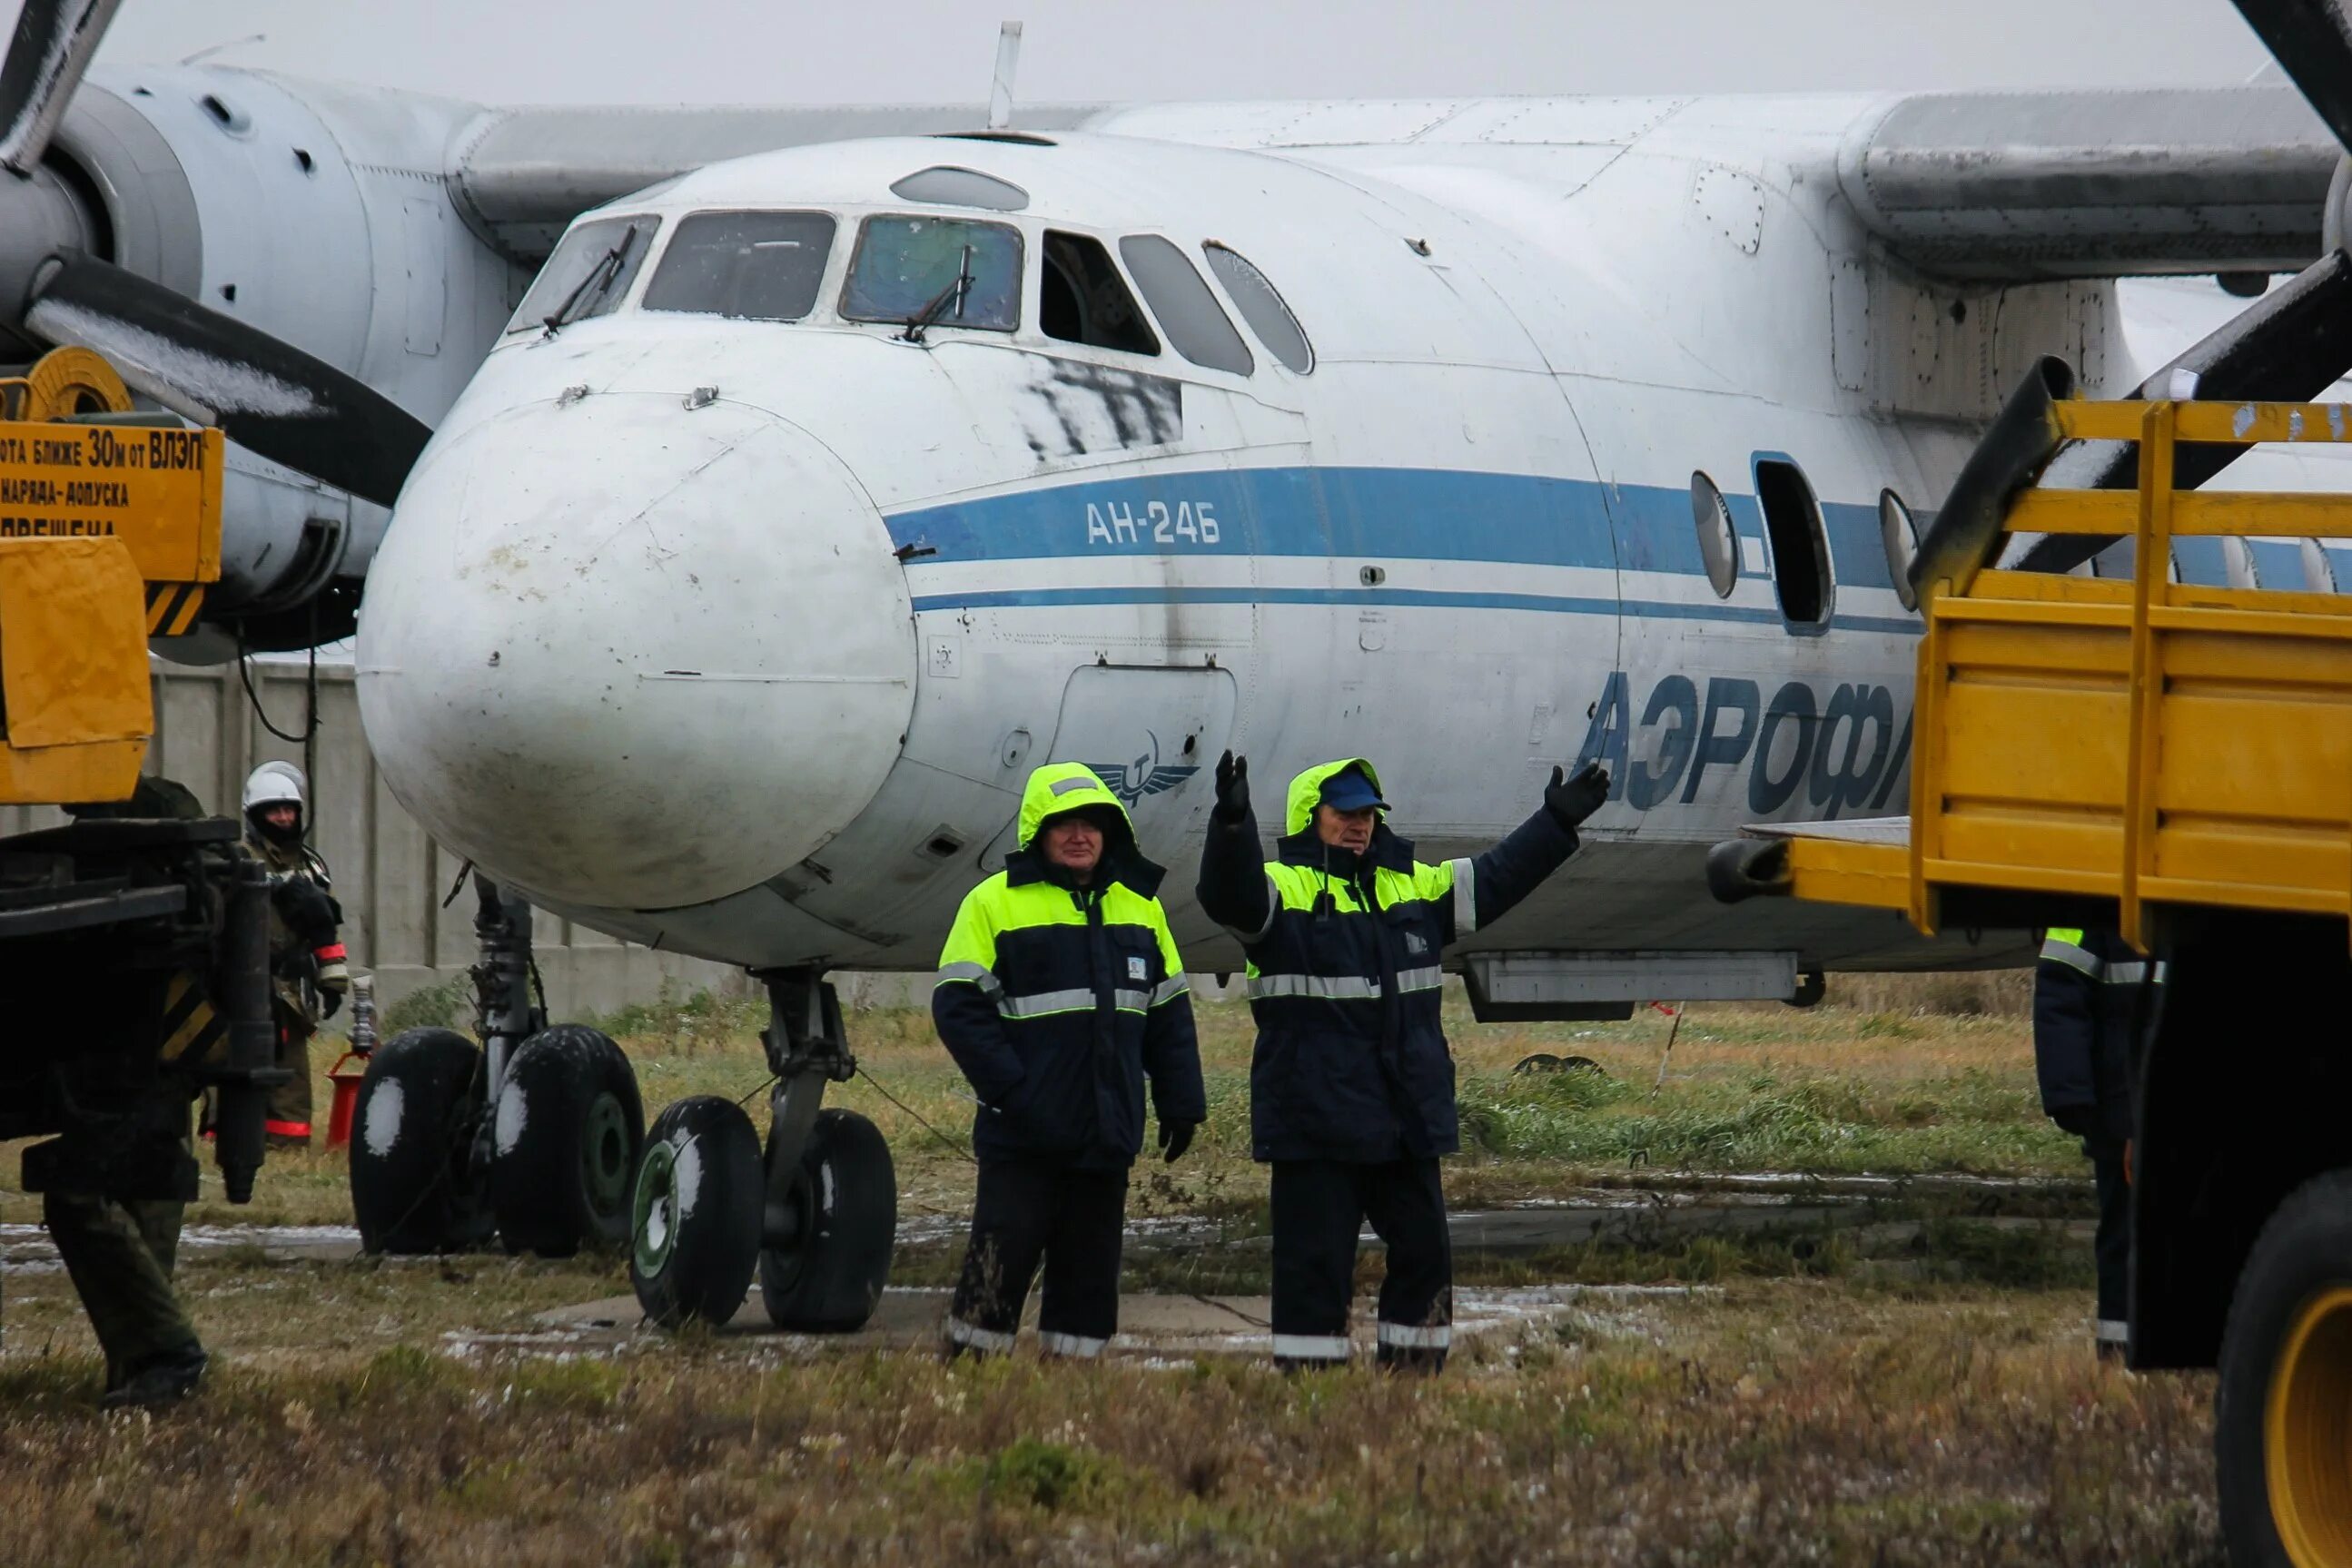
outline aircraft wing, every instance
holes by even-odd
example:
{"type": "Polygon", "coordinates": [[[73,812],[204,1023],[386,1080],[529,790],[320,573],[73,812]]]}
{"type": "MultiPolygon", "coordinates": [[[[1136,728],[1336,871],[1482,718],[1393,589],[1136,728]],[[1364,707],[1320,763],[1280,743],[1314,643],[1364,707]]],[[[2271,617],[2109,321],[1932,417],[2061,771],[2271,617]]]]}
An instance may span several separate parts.
{"type": "MultiPolygon", "coordinates": [[[[1836,148],[1834,177],[1864,224],[1905,262],[1930,275],[1991,283],[2134,274],[2296,270],[2320,254],[2329,182],[2342,152],[2329,131],[2292,86],[2242,88],[1930,93],[1851,100],[1851,120],[1836,148]]],[[[478,233],[517,262],[536,263],[576,214],[709,162],[777,148],[856,138],[970,131],[987,123],[985,108],[976,105],[634,109],[553,107],[489,110],[470,125],[452,152],[451,190],[478,233]]],[[[1298,152],[1346,146],[1608,145],[1634,149],[1652,136],[1681,143],[1675,122],[1696,99],[1488,99],[1022,106],[1020,132],[1088,130],[1185,142],[1298,152]]],[[[1814,122],[1821,100],[1790,100],[1814,122]]]]}

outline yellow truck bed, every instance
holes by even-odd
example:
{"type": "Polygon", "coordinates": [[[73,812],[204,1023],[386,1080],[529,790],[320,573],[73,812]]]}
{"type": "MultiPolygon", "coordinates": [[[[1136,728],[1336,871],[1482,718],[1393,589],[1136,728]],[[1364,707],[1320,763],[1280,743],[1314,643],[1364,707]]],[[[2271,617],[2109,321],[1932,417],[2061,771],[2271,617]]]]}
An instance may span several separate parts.
{"type": "Polygon", "coordinates": [[[2352,915],[2352,594],[2190,586],[2168,580],[2174,537],[2241,536],[2352,539],[2352,497],[2174,490],[2174,443],[2352,440],[2352,410],[2337,405],[2061,402],[2054,413],[2066,437],[2137,441],[2141,483],[2136,491],[2025,490],[2007,513],[2009,531],[2136,538],[2133,580],[1982,570],[1963,582],[1925,583],[1909,817],[1751,830],[1789,843],[1782,893],[1902,910],[1930,932],[1963,889],[2115,901],[2124,936],[2142,946],[2149,913],[2164,906],[2352,915]]]}

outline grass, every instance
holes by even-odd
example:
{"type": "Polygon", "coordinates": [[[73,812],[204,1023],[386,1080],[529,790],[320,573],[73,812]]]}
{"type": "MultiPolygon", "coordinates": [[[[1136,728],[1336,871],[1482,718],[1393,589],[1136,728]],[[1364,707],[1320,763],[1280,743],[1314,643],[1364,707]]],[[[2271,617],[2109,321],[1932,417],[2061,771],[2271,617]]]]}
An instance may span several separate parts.
{"type": "Polygon", "coordinates": [[[1507,1343],[1481,1343],[1436,1382],[1395,1381],[1363,1369],[1289,1380],[1248,1361],[1071,1367],[1020,1357],[975,1366],[908,1354],[792,1359],[753,1340],[677,1340],[604,1361],[440,1340],[438,1323],[519,1326],[530,1302],[595,1282],[547,1265],[383,1270],[221,1260],[191,1265],[199,1316],[233,1355],[204,1399],[151,1418],[98,1416],[92,1357],[12,1355],[0,1375],[7,1424],[0,1499],[25,1561],[314,1563],[1146,1562],[1157,1563],[1557,1563],[1602,1564],[2218,1564],[2205,1378],[2128,1378],[2089,1356],[2083,1292],[1942,1285],[1890,1292],[1836,1277],[1729,1275],[1720,1292],[1602,1307],[1507,1343]],[[388,1343],[373,1291],[398,1289],[405,1327],[388,1343]],[[289,1312],[254,1312],[252,1291],[275,1281],[289,1312]]]}
{"type": "MultiPolygon", "coordinates": [[[[1465,1285],[1565,1281],[1704,1286],[1690,1294],[1600,1301],[1512,1340],[1475,1342],[1437,1382],[1391,1380],[1364,1369],[1288,1380],[1250,1361],[943,1364],[923,1353],[797,1356],[761,1338],[643,1338],[604,1355],[539,1330],[539,1312],[628,1290],[619,1260],[286,1260],[247,1247],[184,1252],[183,1295],[221,1367],[203,1399],[152,1417],[98,1415],[96,1348],[61,1274],[11,1275],[0,1375],[0,1507],[21,1561],[705,1564],[734,1562],[1568,1564],[2221,1565],[2210,1454],[2210,1378],[2126,1376],[2091,1357],[2089,1260],[2074,1197],[2029,1194],[1991,1220],[1968,1197],[1914,1188],[1821,1220],[1727,1230],[1685,1228],[1641,1211],[1584,1245],[1456,1257],[1465,1285]]],[[[1657,1088],[1668,1021],[1452,1028],[1462,1073],[1465,1153],[1447,1166],[1457,1207],[1689,1170],[1949,1171],[2079,1177],[2079,1154],[2037,1115],[2024,1019],[2000,983],[1934,981],[1838,993],[1822,1009],[1693,1008],[1657,1088]],[[1591,1057],[1601,1072],[1514,1075],[1511,1065],[1532,1052],[1591,1057]]],[[[1129,1288],[1204,1292],[1265,1288],[1263,1176],[1246,1156],[1246,1012],[1223,1005],[1201,1010],[1214,1119],[1192,1158],[1138,1166],[1133,1212],[1208,1218],[1207,1232],[1129,1248],[1129,1288]]],[[[836,1092],[884,1128],[899,1163],[903,1213],[963,1214],[971,1193],[960,1085],[920,1011],[866,1009],[850,1023],[867,1080],[836,1092]]],[[[629,1045],[650,1107],[688,1092],[755,1092],[764,1077],[751,1009],[688,998],[599,1020],[629,1045]]],[[[346,1218],[340,1154],[273,1156],[251,1209],[202,1204],[198,1218],[272,1222],[346,1218]]],[[[901,1248],[900,1283],[945,1282],[953,1240],[901,1248]]]]}

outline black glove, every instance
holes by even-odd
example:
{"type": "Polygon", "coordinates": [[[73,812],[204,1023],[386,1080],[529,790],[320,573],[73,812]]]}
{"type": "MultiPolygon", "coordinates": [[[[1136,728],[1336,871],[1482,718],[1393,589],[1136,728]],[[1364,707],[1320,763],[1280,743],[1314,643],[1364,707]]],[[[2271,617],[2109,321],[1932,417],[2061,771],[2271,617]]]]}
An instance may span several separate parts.
{"type": "Polygon", "coordinates": [[[285,926],[308,948],[331,944],[341,915],[334,898],[304,877],[289,876],[277,883],[270,893],[273,904],[285,926]]]}
{"type": "Polygon", "coordinates": [[[2060,1130],[2078,1138],[2087,1140],[2105,1134],[2104,1120],[2095,1105],[2074,1104],[2061,1107],[2047,1113],[2060,1130]]]}
{"type": "Polygon", "coordinates": [[[1560,827],[1572,831],[1609,800],[1610,777],[1598,761],[1587,764],[1573,779],[1564,779],[1564,769],[1556,765],[1550,780],[1544,792],[1544,805],[1560,827]]]}
{"type": "Polygon", "coordinates": [[[1225,822],[1238,822],[1249,812],[1249,806],[1245,758],[1237,758],[1229,748],[1222,756],[1216,767],[1216,803],[1212,815],[1215,820],[1225,822]]]}
{"type": "Polygon", "coordinates": [[[1158,1126],[1157,1145],[1164,1151],[1164,1163],[1173,1164],[1186,1153],[1192,1142],[1200,1124],[1183,1121],[1173,1122],[1162,1121],[1158,1126]]]}
{"type": "Polygon", "coordinates": [[[318,992],[321,1019],[333,1017],[342,1005],[343,992],[339,989],[320,986],[318,992]]]}

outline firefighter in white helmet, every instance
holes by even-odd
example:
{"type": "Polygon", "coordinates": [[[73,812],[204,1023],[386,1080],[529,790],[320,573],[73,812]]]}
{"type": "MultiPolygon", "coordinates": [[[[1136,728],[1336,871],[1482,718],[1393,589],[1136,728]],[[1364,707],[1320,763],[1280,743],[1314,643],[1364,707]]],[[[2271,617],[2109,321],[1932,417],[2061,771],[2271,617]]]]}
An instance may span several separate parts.
{"type": "Polygon", "coordinates": [[[312,1084],[306,1047],[321,1021],[338,1010],[350,986],[345,949],[338,931],[342,913],[332,898],[331,875],[325,861],[303,841],[307,824],[306,780],[300,768],[289,762],[270,761],[255,768],[245,784],[242,801],[248,847],[267,863],[274,883],[270,942],[277,1047],[276,1065],[291,1072],[290,1080],[272,1090],[265,1124],[272,1146],[308,1146],[311,1140],[312,1084]]]}

